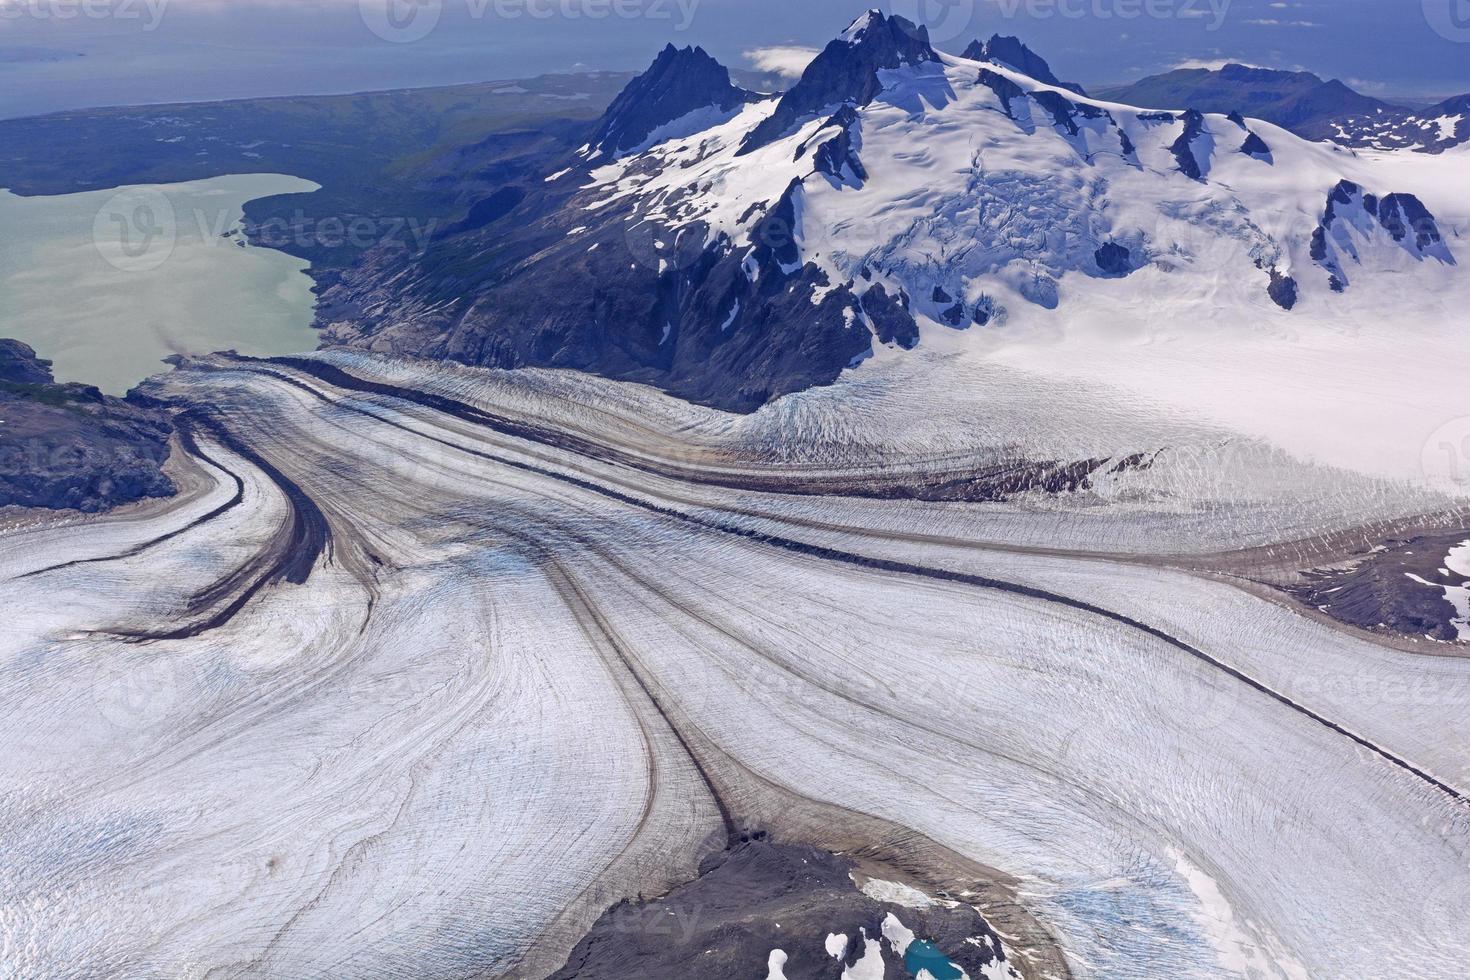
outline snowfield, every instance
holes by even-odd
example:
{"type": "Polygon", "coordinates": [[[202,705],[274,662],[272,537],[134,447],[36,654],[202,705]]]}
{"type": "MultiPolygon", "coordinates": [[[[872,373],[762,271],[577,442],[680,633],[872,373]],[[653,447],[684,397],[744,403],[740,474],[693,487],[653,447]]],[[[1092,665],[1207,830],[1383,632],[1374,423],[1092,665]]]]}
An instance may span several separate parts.
{"type": "MultiPolygon", "coordinates": [[[[828,113],[809,119],[786,138],[741,154],[743,138],[773,111],[773,102],[754,103],[725,121],[595,170],[591,212],[632,200],[648,226],[704,229],[706,247],[746,241],[795,180],[794,261],[782,258],[788,271],[809,262],[861,294],[876,285],[908,296],[925,346],[956,353],[982,370],[1000,363],[1053,382],[1107,386],[1109,395],[1265,439],[1300,458],[1464,493],[1470,481],[1470,420],[1463,361],[1470,282],[1461,265],[1470,246],[1470,199],[1465,190],[1470,147],[1437,155],[1362,151],[1306,141],[1264,121],[1204,114],[1201,135],[1188,143],[1202,179],[1182,174],[1176,147],[1188,127],[1181,106],[1152,111],[1087,99],[1006,68],[941,54],[940,61],[884,72],[882,94],[856,112],[852,143],[864,174],[814,172],[812,149],[839,132],[828,113]],[[1397,240],[1375,219],[1336,229],[1329,238],[1332,260],[1349,285],[1334,292],[1328,265],[1313,259],[1312,239],[1335,187],[1348,180],[1373,195],[1412,194],[1426,207],[1443,242],[1425,249],[1397,240]],[[1103,275],[1093,254],[1109,242],[1129,249],[1129,275],[1103,275]],[[1285,311],[1267,293],[1271,269],[1295,282],[1296,305],[1285,311]],[[1270,147],[1266,157],[1242,152],[1252,134],[1270,147]],[[1049,97],[1075,115],[1064,126],[1043,100],[1049,97]],[[1007,102],[996,92],[997,77],[1018,93],[1007,102]],[[978,309],[994,310],[987,325],[971,323],[978,309]],[[1458,445],[1452,458],[1437,448],[1448,437],[1458,445]]],[[[682,243],[666,260],[691,262],[699,251],[682,243]]]]}

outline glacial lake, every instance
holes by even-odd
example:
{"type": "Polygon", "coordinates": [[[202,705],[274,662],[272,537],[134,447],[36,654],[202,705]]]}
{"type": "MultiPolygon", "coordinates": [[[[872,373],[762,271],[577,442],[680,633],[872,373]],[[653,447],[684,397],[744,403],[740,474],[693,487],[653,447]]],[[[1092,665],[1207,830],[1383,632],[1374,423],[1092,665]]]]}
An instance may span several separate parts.
{"type": "Polygon", "coordinates": [[[272,249],[244,245],[237,231],[245,203],[258,198],[319,190],[319,184],[280,174],[252,174],[165,185],[146,185],[56,196],[22,197],[0,189],[0,337],[19,339],[53,362],[57,380],[90,383],[111,394],[121,394],[147,377],[168,369],[161,361],[171,354],[200,354],[229,349],[257,356],[309,351],[318,345],[317,333],[311,326],[315,302],[305,261],[272,249]]]}

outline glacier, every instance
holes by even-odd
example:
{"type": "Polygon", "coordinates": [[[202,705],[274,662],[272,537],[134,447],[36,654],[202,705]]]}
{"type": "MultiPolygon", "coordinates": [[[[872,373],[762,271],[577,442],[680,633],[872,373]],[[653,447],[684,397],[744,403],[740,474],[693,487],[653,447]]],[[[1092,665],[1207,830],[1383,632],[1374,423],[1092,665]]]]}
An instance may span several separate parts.
{"type": "MultiPolygon", "coordinates": [[[[962,448],[953,416],[916,418],[908,384],[804,393],[747,417],[691,406],[645,388],[556,372],[495,372],[339,352],[300,359],[202,358],[147,386],[180,407],[197,449],[177,464],[182,496],[106,516],[12,523],[0,538],[7,629],[1,635],[0,821],[12,856],[0,871],[2,959],[23,976],[542,976],[610,904],[684,882],[729,821],[840,852],[865,849],[935,887],[966,888],[1022,953],[1056,947],[1074,977],[1454,975],[1467,950],[1470,660],[1403,654],[1241,586],[1212,555],[1410,517],[1454,501],[1373,490],[1376,478],[1295,460],[1264,447],[1181,467],[1125,471],[1093,489],[987,504],[864,497],[860,486],[877,474],[954,468],[958,455],[1051,449],[1043,435],[1000,445],[977,429],[962,448]],[[809,479],[849,480],[840,493],[791,492],[809,479]],[[1251,519],[1221,520],[1214,494],[1251,519]]],[[[1220,433],[1144,414],[1108,435],[1211,446],[1220,433]]],[[[892,369],[954,370],[923,352],[892,369]]]]}

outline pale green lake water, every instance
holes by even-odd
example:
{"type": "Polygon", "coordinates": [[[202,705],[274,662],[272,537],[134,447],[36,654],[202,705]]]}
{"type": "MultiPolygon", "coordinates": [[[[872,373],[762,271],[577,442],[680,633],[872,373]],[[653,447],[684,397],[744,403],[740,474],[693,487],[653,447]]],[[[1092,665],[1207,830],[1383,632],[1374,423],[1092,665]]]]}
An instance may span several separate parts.
{"type": "Polygon", "coordinates": [[[147,377],[168,369],[160,360],[171,354],[201,354],[228,349],[259,356],[309,351],[317,346],[317,333],[310,327],[315,302],[305,261],[272,249],[239,246],[223,234],[237,228],[245,202],[268,196],[316,191],[319,184],[280,174],[252,174],[174,184],[141,186],[57,196],[21,197],[0,189],[0,337],[19,339],[53,362],[57,380],[90,383],[119,395],[147,377]]]}

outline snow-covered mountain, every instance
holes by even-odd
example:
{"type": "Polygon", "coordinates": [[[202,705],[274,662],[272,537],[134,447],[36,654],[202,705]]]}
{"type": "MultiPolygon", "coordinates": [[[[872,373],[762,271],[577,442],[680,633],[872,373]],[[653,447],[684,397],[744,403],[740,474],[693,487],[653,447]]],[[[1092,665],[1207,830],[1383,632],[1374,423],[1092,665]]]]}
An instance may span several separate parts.
{"type": "Polygon", "coordinates": [[[1086,96],[1085,90],[1078,83],[1061,81],[1053,72],[1048,62],[1016,37],[995,34],[986,42],[975,40],[964,50],[961,57],[969,60],[996,63],[1020,72],[1039,82],[1065,89],[1086,96]]]}
{"type": "Polygon", "coordinates": [[[1428,153],[1442,153],[1470,142],[1470,93],[1449,99],[1423,110],[1403,109],[1352,115],[1333,122],[1330,138],[1344,145],[1364,148],[1406,150],[1428,153]]]}
{"type": "Polygon", "coordinates": [[[664,128],[671,120],[686,119],[697,129],[747,101],[751,95],[732,84],[728,70],[699,48],[678,49],[670,43],[659,55],[649,69],[630,83],[608,108],[590,142],[596,151],[610,158],[645,149],[653,142],[674,136],[664,128]]]}
{"type": "Polygon", "coordinates": [[[1140,320],[1229,317],[1252,322],[1311,313],[1331,322],[1371,315],[1359,295],[1374,279],[1394,296],[1426,295],[1461,277],[1457,264],[1464,214],[1440,215],[1454,188],[1434,183],[1397,186],[1398,169],[1329,143],[1311,143],[1269,123],[1190,109],[1148,110],[1099,101],[1024,73],[1017,62],[1055,80],[1045,62],[1012,38],[974,44],[960,58],[933,50],[923,28],[873,10],[846,28],[781,98],[739,92],[704,52],[667,49],[613,106],[586,146],[496,220],[456,231],[417,256],[378,254],[325,297],[337,342],[483,365],[568,367],[655,385],[689,400],[746,412],[788,392],[827,383],[885,349],[902,350],[964,330],[1018,329],[1067,312],[1078,295],[1106,297],[1140,320]]]}

